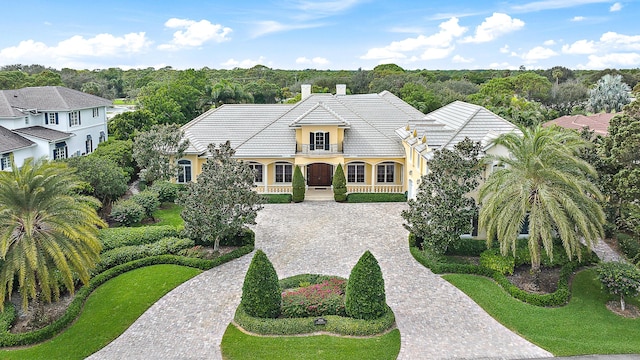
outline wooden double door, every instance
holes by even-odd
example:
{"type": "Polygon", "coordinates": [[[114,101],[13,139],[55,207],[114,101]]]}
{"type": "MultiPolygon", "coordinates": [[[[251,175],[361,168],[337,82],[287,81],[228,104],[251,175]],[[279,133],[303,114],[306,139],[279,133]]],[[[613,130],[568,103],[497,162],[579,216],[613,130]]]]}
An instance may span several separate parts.
{"type": "Polygon", "coordinates": [[[329,164],[319,163],[315,163],[313,164],[307,165],[307,186],[331,186],[332,182],[333,170],[333,165],[329,164]]]}

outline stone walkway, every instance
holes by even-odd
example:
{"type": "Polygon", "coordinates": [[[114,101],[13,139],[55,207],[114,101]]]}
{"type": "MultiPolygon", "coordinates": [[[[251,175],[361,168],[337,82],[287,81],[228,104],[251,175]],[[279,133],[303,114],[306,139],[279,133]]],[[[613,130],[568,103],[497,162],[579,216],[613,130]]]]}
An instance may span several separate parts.
{"type": "MultiPolygon", "coordinates": [[[[303,273],[320,273],[348,277],[350,271],[364,251],[368,249],[377,257],[384,275],[388,303],[394,311],[401,334],[401,350],[399,359],[504,359],[544,358],[552,355],[518,336],[499,324],[463,293],[416,262],[407,250],[407,232],[402,226],[400,211],[407,206],[399,203],[363,204],[339,204],[332,202],[306,202],[292,205],[267,205],[258,217],[256,227],[256,248],[262,248],[273,263],[280,278],[303,273]]],[[[135,322],[123,335],[95,354],[89,359],[221,359],[219,347],[223,333],[240,301],[242,282],[252,255],[249,255],[206,272],[179,286],[156,303],[135,322]]]]}

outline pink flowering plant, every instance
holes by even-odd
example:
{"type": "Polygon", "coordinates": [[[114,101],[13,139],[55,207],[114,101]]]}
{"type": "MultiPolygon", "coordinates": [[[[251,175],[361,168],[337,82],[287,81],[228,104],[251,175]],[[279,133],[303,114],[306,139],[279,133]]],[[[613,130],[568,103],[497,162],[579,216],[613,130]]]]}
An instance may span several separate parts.
{"type": "Polygon", "coordinates": [[[346,316],[344,301],[344,293],[346,285],[346,280],[334,278],[320,283],[294,289],[288,289],[282,293],[282,307],[281,316],[288,318],[311,317],[326,315],[335,315],[346,316]]]}

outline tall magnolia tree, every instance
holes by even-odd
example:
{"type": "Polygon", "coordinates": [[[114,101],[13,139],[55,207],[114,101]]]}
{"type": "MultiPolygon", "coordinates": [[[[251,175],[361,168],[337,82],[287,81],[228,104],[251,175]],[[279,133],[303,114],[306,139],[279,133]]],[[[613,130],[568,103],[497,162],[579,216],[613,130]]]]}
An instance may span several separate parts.
{"type": "Polygon", "coordinates": [[[182,157],[189,144],[187,139],[184,139],[184,133],[177,124],[170,124],[166,125],[153,125],[150,130],[139,134],[135,137],[133,147],[133,158],[141,169],[140,173],[140,177],[148,182],[152,182],[156,180],[169,180],[177,174],[177,166],[174,160],[182,157]]]}
{"type": "Polygon", "coordinates": [[[588,105],[591,110],[595,112],[604,111],[608,113],[621,111],[623,107],[631,102],[631,96],[630,98],[631,88],[627,84],[623,82],[621,74],[613,76],[608,74],[602,77],[590,91],[588,105]]]}
{"type": "Polygon", "coordinates": [[[423,240],[424,247],[438,254],[443,254],[453,242],[459,239],[460,235],[472,232],[472,219],[477,213],[476,201],[468,194],[477,187],[481,168],[480,156],[482,152],[480,143],[476,143],[466,138],[455,146],[454,150],[443,149],[435,151],[433,159],[429,161],[430,173],[422,177],[416,198],[409,201],[409,209],[402,212],[402,216],[406,222],[403,226],[423,240]]]}
{"type": "Polygon", "coordinates": [[[2,260],[0,271],[0,309],[3,308],[5,298],[11,296],[17,280],[17,288],[22,298],[22,308],[27,310],[29,299],[34,299],[40,294],[48,302],[59,297],[61,282],[72,294],[74,290],[74,276],[78,276],[83,283],[88,283],[91,270],[99,259],[101,245],[97,237],[98,227],[107,227],[95,211],[100,204],[95,198],[77,195],[76,191],[81,183],[65,163],[27,159],[20,169],[12,160],[11,171],[0,171],[0,256],[2,260]]]}
{"type": "Polygon", "coordinates": [[[522,135],[511,133],[503,134],[494,140],[494,144],[504,146],[509,152],[510,156],[494,156],[488,158],[506,165],[503,169],[494,172],[480,188],[479,199],[481,206],[479,221],[480,227],[486,229],[488,242],[497,237],[503,255],[516,250],[516,239],[528,216],[529,226],[528,246],[534,273],[539,273],[541,253],[543,249],[551,259],[553,255],[553,239],[557,233],[569,258],[576,256],[581,259],[580,239],[584,238],[588,247],[597,242],[603,235],[604,213],[598,202],[602,197],[597,187],[589,180],[589,176],[596,176],[593,167],[578,156],[579,151],[590,144],[576,132],[556,127],[543,128],[538,126],[534,128],[521,128],[522,135]]]}
{"type": "Polygon", "coordinates": [[[197,181],[187,184],[187,192],[176,202],[184,208],[181,215],[185,222],[185,231],[188,236],[203,243],[210,244],[217,250],[221,239],[227,236],[235,236],[246,224],[254,224],[258,212],[262,207],[263,198],[253,190],[255,173],[248,165],[233,158],[235,152],[228,141],[218,147],[212,144],[209,145],[208,149],[211,156],[203,166],[202,173],[198,176],[197,181]]]}

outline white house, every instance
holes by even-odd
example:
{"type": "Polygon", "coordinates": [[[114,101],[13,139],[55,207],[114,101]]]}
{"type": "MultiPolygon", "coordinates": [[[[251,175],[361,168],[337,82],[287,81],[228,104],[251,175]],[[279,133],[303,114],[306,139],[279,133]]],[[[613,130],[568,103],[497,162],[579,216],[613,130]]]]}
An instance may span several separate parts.
{"type": "Polygon", "coordinates": [[[13,154],[16,164],[21,165],[27,157],[37,158],[44,157],[54,159],[85,155],[94,151],[98,144],[107,140],[107,125],[106,110],[111,104],[110,100],[60,86],[45,86],[43,87],[31,87],[14,90],[0,90],[0,169],[5,170],[10,166],[9,158],[13,154]]]}

